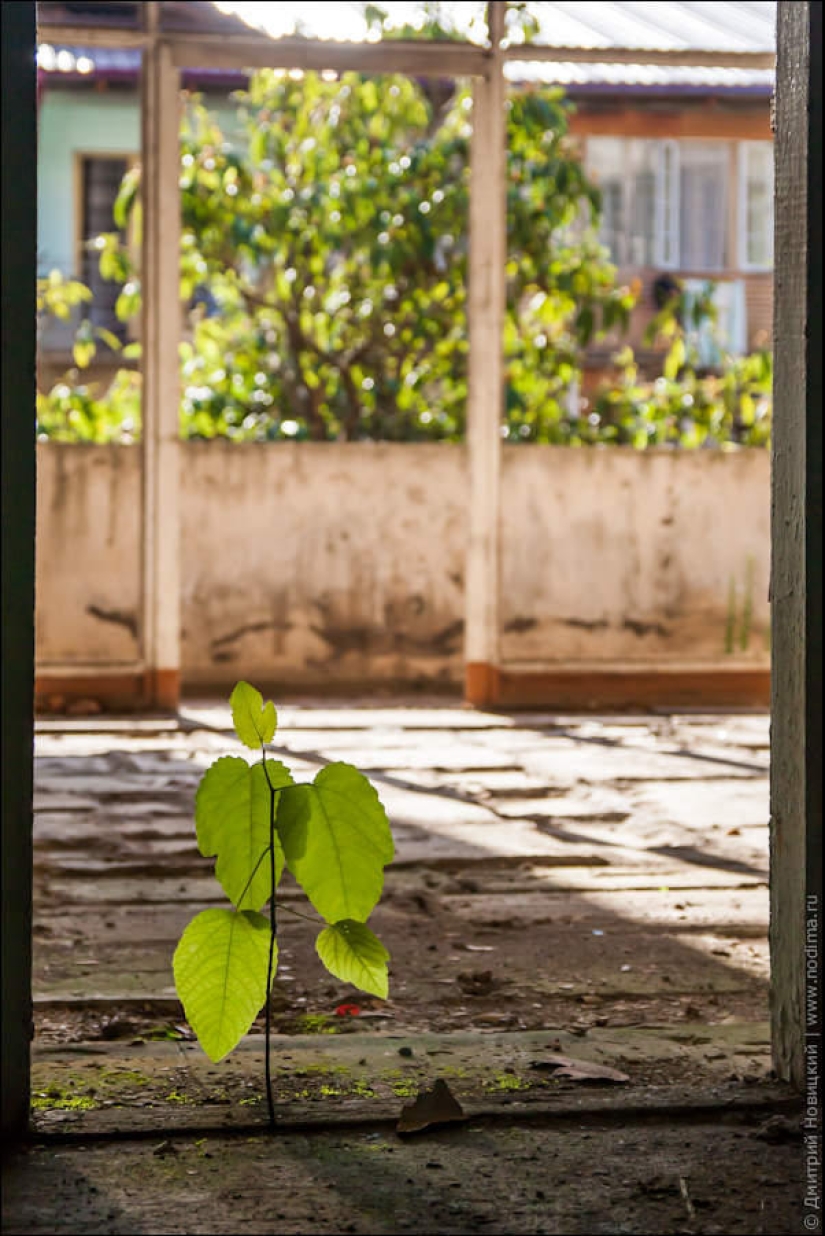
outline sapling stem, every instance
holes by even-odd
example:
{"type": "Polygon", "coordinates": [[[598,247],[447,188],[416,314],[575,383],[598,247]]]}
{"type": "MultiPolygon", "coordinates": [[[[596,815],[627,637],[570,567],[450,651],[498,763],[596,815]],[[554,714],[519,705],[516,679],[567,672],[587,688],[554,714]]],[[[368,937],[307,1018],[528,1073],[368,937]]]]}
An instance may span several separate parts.
{"type": "Polygon", "coordinates": [[[277,934],[276,899],[275,828],[275,806],[276,792],[271,783],[266,765],[266,756],[264,748],[263,759],[263,767],[270,793],[270,830],[269,847],[271,890],[270,899],[270,933],[266,990],[265,1019],[265,1077],[270,1128],[274,1131],[276,1125],[271,1073],[271,989],[273,981],[273,972],[274,952],[277,934]]]}

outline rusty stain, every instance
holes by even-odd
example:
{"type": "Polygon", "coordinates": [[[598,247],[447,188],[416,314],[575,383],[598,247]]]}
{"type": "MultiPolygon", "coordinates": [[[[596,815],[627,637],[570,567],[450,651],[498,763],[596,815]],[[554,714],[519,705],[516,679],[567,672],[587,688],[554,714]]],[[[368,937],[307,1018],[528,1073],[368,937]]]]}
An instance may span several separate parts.
{"type": "Polygon", "coordinates": [[[377,654],[383,652],[392,652],[397,654],[423,652],[428,654],[449,656],[456,652],[464,630],[464,622],[459,620],[428,636],[416,636],[406,631],[389,631],[385,628],[366,625],[351,625],[344,627],[329,625],[323,627],[311,626],[310,630],[330,646],[333,656],[354,652],[377,654]]]}
{"type": "Polygon", "coordinates": [[[127,629],[134,639],[138,639],[138,627],[137,618],[133,611],[111,610],[106,610],[99,606],[92,604],[86,607],[86,613],[99,620],[121,626],[127,629]]]}
{"type": "Polygon", "coordinates": [[[407,597],[402,601],[390,601],[385,604],[384,609],[385,620],[388,624],[397,622],[400,610],[416,618],[424,613],[427,607],[425,598],[421,595],[416,593],[407,597]]]}
{"type": "Polygon", "coordinates": [[[623,628],[630,631],[637,636],[642,637],[646,635],[654,634],[664,638],[668,637],[670,633],[668,629],[662,624],[658,622],[651,622],[647,623],[642,621],[629,618],[625,618],[622,623],[623,628]]]}
{"type": "Polygon", "coordinates": [[[607,621],[603,619],[599,620],[587,620],[575,618],[562,619],[564,625],[579,629],[590,631],[601,630],[606,629],[609,625],[607,621]]]}
{"type": "Polygon", "coordinates": [[[504,630],[507,633],[522,633],[534,629],[539,625],[537,619],[529,617],[519,616],[505,623],[504,630]]]}
{"type": "Polygon", "coordinates": [[[220,662],[233,659],[235,654],[227,650],[226,646],[234,643],[247,634],[258,633],[270,630],[291,630],[292,623],[279,623],[272,620],[246,624],[231,631],[225,635],[212,640],[210,644],[210,657],[213,662],[220,662]]]}

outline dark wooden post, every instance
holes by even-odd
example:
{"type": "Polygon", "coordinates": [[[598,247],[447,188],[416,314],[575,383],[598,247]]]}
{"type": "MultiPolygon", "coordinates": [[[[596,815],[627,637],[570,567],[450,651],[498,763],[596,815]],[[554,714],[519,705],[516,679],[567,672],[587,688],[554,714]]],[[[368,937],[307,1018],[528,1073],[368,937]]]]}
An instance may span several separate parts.
{"type": "Polygon", "coordinates": [[[818,1053],[822,1019],[818,955],[821,945],[822,731],[822,309],[822,4],[797,0],[779,0],[775,154],[776,180],[775,311],[774,344],[775,365],[772,482],[772,579],[771,944],[773,1052],[779,1075],[803,1088],[806,1078],[806,1047],[818,1053]]]}
{"type": "Polygon", "coordinates": [[[2,508],[2,729],[0,736],[2,788],[2,886],[2,1132],[5,1139],[25,1132],[28,1122],[30,1095],[32,881],[32,815],[34,663],[36,299],[36,7],[34,2],[8,2],[0,5],[0,54],[2,65],[2,318],[0,381],[2,508]]]}

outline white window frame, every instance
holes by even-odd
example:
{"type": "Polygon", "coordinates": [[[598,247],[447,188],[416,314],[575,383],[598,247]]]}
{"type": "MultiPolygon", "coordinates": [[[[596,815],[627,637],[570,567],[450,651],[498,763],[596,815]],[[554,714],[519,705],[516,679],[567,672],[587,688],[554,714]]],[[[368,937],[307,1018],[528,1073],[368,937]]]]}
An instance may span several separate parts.
{"type": "Polygon", "coordinates": [[[656,141],[657,153],[655,229],[654,248],[657,266],[665,270],[678,270],[680,266],[680,170],[679,143],[675,138],[656,141]]]}
{"type": "MultiPolygon", "coordinates": [[[[680,190],[682,143],[691,139],[639,139],[654,148],[655,192],[653,251],[653,265],[659,270],[678,271],[684,268],[681,256],[680,190]]],[[[625,228],[630,227],[628,209],[632,199],[630,171],[622,182],[623,204],[625,228]]],[[[720,274],[730,266],[729,262],[723,269],[707,268],[708,276],[720,274]]],[[[626,143],[635,139],[616,137],[617,141],[626,143]]],[[[624,250],[627,238],[626,234],[620,239],[624,250]]],[[[711,143],[723,146],[730,144],[723,141],[711,143]]],[[[627,261],[619,265],[630,265],[627,261]]]]}
{"type": "Polygon", "coordinates": [[[751,150],[768,148],[772,149],[773,143],[767,140],[748,140],[738,142],[737,161],[737,250],[736,256],[738,267],[741,271],[769,273],[774,269],[772,245],[771,260],[767,263],[756,263],[748,260],[748,203],[747,199],[748,181],[748,157],[751,150]]]}

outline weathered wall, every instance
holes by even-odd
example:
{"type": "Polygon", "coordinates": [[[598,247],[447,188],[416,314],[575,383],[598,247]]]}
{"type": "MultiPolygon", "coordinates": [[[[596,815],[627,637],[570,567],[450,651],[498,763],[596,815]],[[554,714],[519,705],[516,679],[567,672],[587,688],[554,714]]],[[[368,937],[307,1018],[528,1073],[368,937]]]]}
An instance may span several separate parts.
{"type": "MultiPolygon", "coordinates": [[[[183,679],[189,690],[233,683],[241,673],[263,684],[324,688],[397,682],[460,687],[463,661],[463,582],[466,529],[467,473],[464,448],[444,445],[186,443],[182,449],[183,679]]],[[[504,450],[502,522],[502,661],[515,666],[768,666],[769,457],[766,451],[676,453],[513,446],[504,450]]],[[[140,453],[133,447],[70,447],[44,443],[39,446],[38,561],[38,667],[123,663],[138,656],[140,453]]]]}
{"type": "Polygon", "coordinates": [[[37,502],[36,652],[38,670],[89,665],[110,665],[133,662],[140,654],[138,624],[141,579],[140,514],[140,452],[131,447],[40,444],[38,448],[37,502]]]}
{"type": "Polygon", "coordinates": [[[240,670],[262,682],[309,682],[319,687],[338,681],[460,679],[462,637],[462,586],[466,481],[463,451],[458,447],[314,444],[228,446],[212,444],[186,445],[182,495],[183,665],[186,683],[234,682],[240,670]]]}
{"type": "Polygon", "coordinates": [[[757,450],[734,453],[651,451],[517,447],[504,452],[504,501],[502,619],[502,653],[504,662],[692,664],[768,664],[769,453],[757,450]]]}

